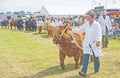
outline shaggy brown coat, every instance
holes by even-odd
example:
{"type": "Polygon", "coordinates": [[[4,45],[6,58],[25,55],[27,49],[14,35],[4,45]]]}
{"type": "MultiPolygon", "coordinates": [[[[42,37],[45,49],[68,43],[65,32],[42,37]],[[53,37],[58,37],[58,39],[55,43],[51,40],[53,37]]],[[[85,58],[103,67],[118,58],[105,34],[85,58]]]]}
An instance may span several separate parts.
{"type": "Polygon", "coordinates": [[[10,22],[11,29],[14,27],[16,30],[16,22],[13,18],[10,22]]]}
{"type": "Polygon", "coordinates": [[[49,22],[46,22],[45,25],[46,29],[48,33],[48,36],[53,36],[53,30],[55,26],[56,28],[56,26],[49,22]]]}
{"type": "MultiPolygon", "coordinates": [[[[71,43],[72,38],[70,32],[68,31],[66,31],[64,32],[65,27],[66,26],[57,26],[59,27],[55,27],[53,31],[53,43],[55,44],[59,44],[59,47],[62,49],[59,49],[59,53],[60,63],[61,68],[64,69],[65,67],[64,61],[66,56],[73,57],[74,57],[75,63],[75,68],[78,68],[80,66],[78,65],[83,63],[83,54],[82,49],[79,48],[75,43],[71,43]],[[63,35],[62,36],[63,31],[64,33],[63,35]]],[[[80,46],[82,47],[82,45],[84,37],[85,34],[80,34],[82,35],[76,34],[74,34],[74,37],[79,45],[80,46]]]]}

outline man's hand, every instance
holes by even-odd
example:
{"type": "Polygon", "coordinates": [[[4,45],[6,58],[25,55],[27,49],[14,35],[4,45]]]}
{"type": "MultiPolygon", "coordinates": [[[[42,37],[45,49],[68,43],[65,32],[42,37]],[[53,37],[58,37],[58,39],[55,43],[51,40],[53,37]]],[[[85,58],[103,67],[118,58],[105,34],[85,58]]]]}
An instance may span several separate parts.
{"type": "Polygon", "coordinates": [[[112,30],[108,30],[111,32],[112,32],[112,30]]]}
{"type": "Polygon", "coordinates": [[[100,42],[99,41],[97,42],[96,43],[97,48],[99,45],[100,47],[100,42]]]}

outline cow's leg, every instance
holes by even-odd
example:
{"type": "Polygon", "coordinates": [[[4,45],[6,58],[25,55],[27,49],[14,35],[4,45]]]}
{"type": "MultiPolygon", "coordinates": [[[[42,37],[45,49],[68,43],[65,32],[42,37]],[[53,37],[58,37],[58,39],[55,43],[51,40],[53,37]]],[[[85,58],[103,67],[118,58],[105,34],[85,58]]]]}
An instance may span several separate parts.
{"type": "Polygon", "coordinates": [[[63,70],[65,69],[65,65],[64,62],[65,56],[61,51],[60,49],[60,55],[59,53],[60,61],[60,65],[63,70]]]}
{"type": "Polygon", "coordinates": [[[38,26],[38,33],[40,34],[41,33],[40,30],[40,26],[38,26]]]}
{"type": "Polygon", "coordinates": [[[51,36],[51,30],[49,30],[49,36],[51,36]]]}
{"type": "Polygon", "coordinates": [[[90,62],[93,62],[94,60],[94,56],[92,55],[90,55],[90,62]]]}
{"type": "Polygon", "coordinates": [[[52,38],[52,30],[50,30],[50,35],[52,38]]]}
{"type": "Polygon", "coordinates": [[[79,68],[79,62],[80,54],[76,54],[74,57],[75,63],[75,68],[79,68]]]}
{"type": "Polygon", "coordinates": [[[81,49],[80,54],[80,65],[82,65],[84,60],[83,61],[84,56],[83,58],[83,53],[81,49]]]}
{"type": "Polygon", "coordinates": [[[50,34],[49,29],[48,31],[47,29],[48,37],[50,34]]]}
{"type": "Polygon", "coordinates": [[[48,36],[50,35],[48,34],[49,32],[47,28],[47,32],[48,36]]]}
{"type": "Polygon", "coordinates": [[[9,29],[12,29],[12,26],[10,26],[11,28],[9,29]]]}
{"type": "Polygon", "coordinates": [[[40,25],[39,32],[40,34],[42,30],[42,27],[40,25]]]}
{"type": "Polygon", "coordinates": [[[14,26],[14,30],[16,30],[16,26],[14,26]]]}

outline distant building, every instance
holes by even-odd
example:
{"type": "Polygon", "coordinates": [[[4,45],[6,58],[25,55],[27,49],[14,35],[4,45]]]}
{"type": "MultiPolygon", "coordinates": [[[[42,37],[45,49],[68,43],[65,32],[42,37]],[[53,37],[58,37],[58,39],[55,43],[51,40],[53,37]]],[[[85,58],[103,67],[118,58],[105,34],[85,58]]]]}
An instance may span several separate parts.
{"type": "Polygon", "coordinates": [[[4,14],[4,12],[0,12],[0,14],[4,14]]]}
{"type": "Polygon", "coordinates": [[[45,15],[47,17],[51,16],[50,15],[46,8],[43,6],[42,7],[40,11],[40,14],[45,15]]]}
{"type": "MultiPolygon", "coordinates": [[[[74,14],[68,14],[70,13],[66,14],[62,13],[64,14],[55,14],[49,13],[50,11],[43,6],[42,7],[39,12],[34,13],[34,15],[42,16],[49,17],[70,17],[77,16],[81,16],[81,14],[76,14],[78,15],[74,14]]],[[[73,9],[72,11],[74,11],[73,9]]],[[[59,10],[59,9],[58,8],[58,10],[59,10]]]]}
{"type": "Polygon", "coordinates": [[[6,12],[6,14],[12,14],[12,12],[6,12]]]}
{"type": "Polygon", "coordinates": [[[13,12],[14,13],[10,12],[6,12],[6,14],[4,13],[5,14],[0,14],[0,20],[2,20],[2,21],[9,18],[10,19],[14,19],[18,18],[18,14],[13,12]]]}
{"type": "MultiPolygon", "coordinates": [[[[1,20],[8,18],[6,17],[16,18],[20,16],[21,17],[25,17],[30,18],[31,17],[35,17],[40,18],[41,16],[44,21],[47,17],[70,17],[77,16],[81,16],[81,14],[69,14],[74,12],[74,9],[70,9],[70,10],[68,13],[66,10],[65,14],[63,11],[63,14],[55,14],[57,13],[51,14],[50,11],[43,6],[42,7],[40,10],[40,11],[32,13],[33,12],[29,12],[25,13],[24,11],[14,12],[8,12],[5,14],[0,14],[0,19],[3,19],[1,20]],[[71,11],[72,11],[72,12],[71,13],[71,11]]],[[[57,10],[59,10],[58,8],[57,10]]],[[[57,12],[56,10],[55,12],[57,12]]]]}
{"type": "Polygon", "coordinates": [[[6,14],[0,14],[0,20],[3,21],[4,19],[8,19],[7,18],[6,14]]]}
{"type": "Polygon", "coordinates": [[[25,12],[24,11],[20,11],[19,14],[19,16],[24,16],[25,14],[25,12]]]}
{"type": "Polygon", "coordinates": [[[120,12],[120,9],[105,9],[104,6],[97,6],[99,7],[94,7],[96,8],[89,10],[95,12],[96,16],[100,17],[99,16],[105,11],[106,12],[120,12]]]}
{"type": "Polygon", "coordinates": [[[19,15],[19,12],[13,12],[13,14],[15,14],[19,15]]]}
{"type": "Polygon", "coordinates": [[[32,14],[32,12],[28,12],[30,11],[26,12],[27,15],[32,14]]]}

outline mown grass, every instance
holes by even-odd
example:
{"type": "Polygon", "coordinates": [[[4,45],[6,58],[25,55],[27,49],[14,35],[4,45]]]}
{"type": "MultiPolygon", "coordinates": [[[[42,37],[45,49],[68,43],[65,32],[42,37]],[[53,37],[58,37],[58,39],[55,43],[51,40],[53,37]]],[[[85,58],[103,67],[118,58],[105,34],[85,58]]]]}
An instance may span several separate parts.
{"type": "MultiPolygon", "coordinates": [[[[15,30],[1,29],[0,30],[0,78],[83,78],[77,74],[80,71],[81,67],[78,69],[74,69],[74,62],[73,58],[66,57],[65,61],[66,65],[66,69],[64,70],[61,69],[59,63],[59,51],[57,47],[53,44],[52,39],[51,37],[47,36],[48,35],[44,33],[42,34],[38,34],[34,32],[23,32],[15,30]]],[[[101,68],[99,73],[97,74],[91,74],[94,72],[93,67],[93,63],[89,63],[88,72],[87,78],[120,78],[120,40],[109,40],[109,48],[102,50],[106,53],[105,55],[101,57],[101,68]]]]}

